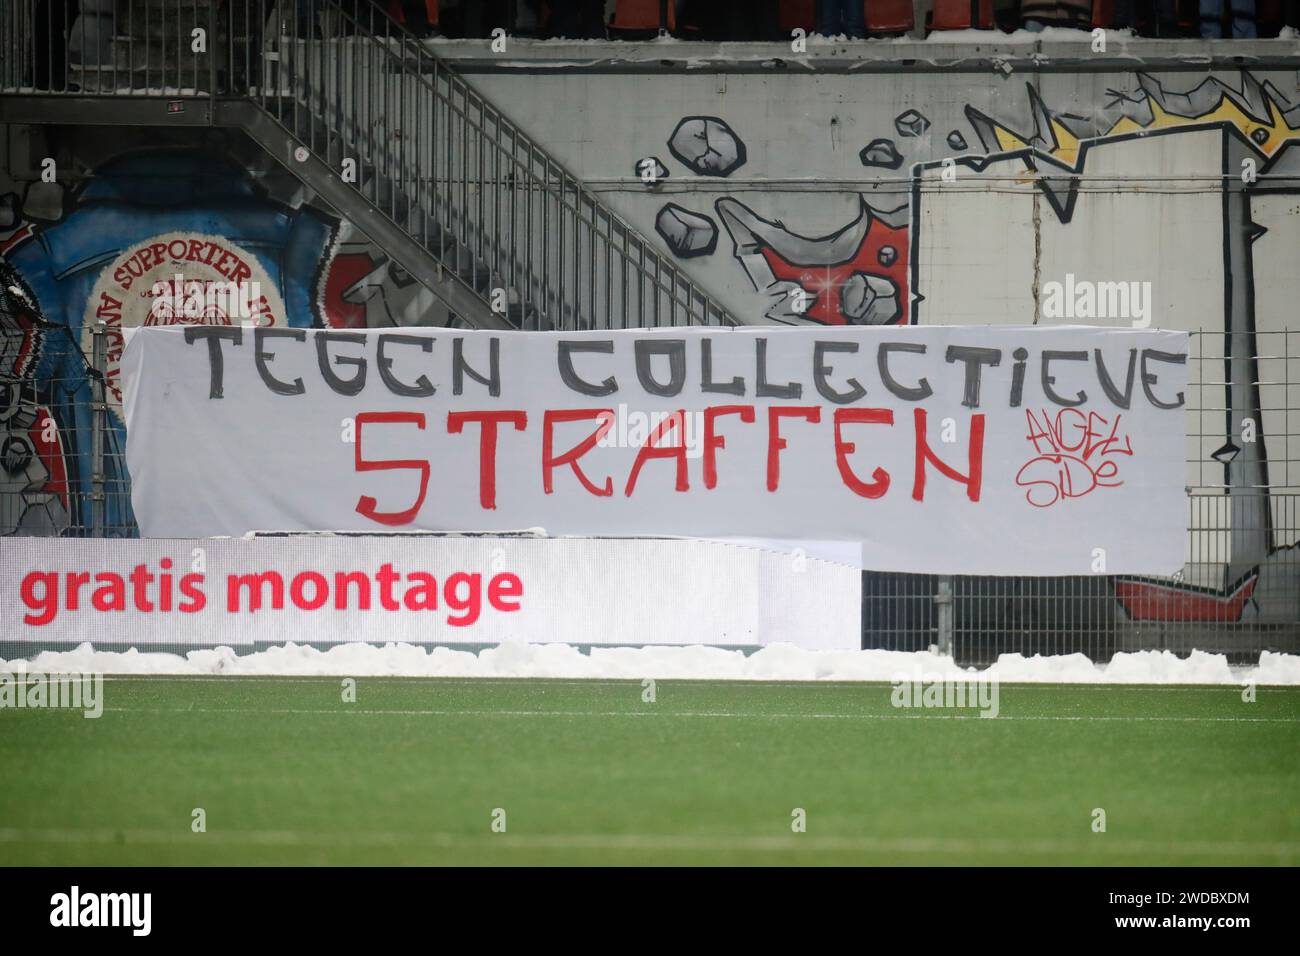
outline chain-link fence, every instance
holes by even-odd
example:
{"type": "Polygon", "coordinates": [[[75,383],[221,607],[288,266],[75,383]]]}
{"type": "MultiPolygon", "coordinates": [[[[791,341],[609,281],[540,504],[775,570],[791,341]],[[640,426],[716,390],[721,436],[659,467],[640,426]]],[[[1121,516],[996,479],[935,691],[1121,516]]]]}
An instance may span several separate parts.
{"type": "Polygon", "coordinates": [[[130,537],[139,535],[131,509],[129,477],[124,456],[125,436],[120,409],[120,396],[104,374],[111,348],[120,348],[103,329],[89,331],[82,342],[70,328],[44,322],[36,317],[15,278],[0,259],[0,367],[0,536],[130,537]]]}
{"type": "Polygon", "coordinates": [[[866,573],[863,596],[864,646],[908,650],[937,646],[969,664],[991,663],[1001,654],[1084,654],[1095,660],[1108,660],[1118,651],[1165,649],[1183,655],[1198,651],[1226,654],[1233,663],[1257,660],[1262,651],[1300,652],[1300,490],[1289,469],[1300,457],[1300,438],[1290,420],[1294,413],[1300,426],[1300,359],[1288,329],[1234,333],[1192,332],[1190,339],[1187,427],[1187,547],[1183,572],[1172,578],[1119,577],[1103,573],[1071,577],[989,577],[866,573]]]}
{"type": "MultiPolygon", "coordinates": [[[[1254,663],[1262,651],[1300,653],[1300,560],[1294,546],[1277,549],[1258,566],[1218,587],[1189,584],[1194,575],[1229,574],[1219,561],[1191,561],[1181,576],[1173,578],[1129,578],[1106,575],[1062,577],[1006,577],[864,574],[863,646],[902,650],[943,649],[965,664],[988,664],[1007,653],[1055,655],[1081,653],[1096,661],[1108,661],[1117,651],[1168,650],[1183,656],[1195,651],[1225,654],[1232,663],[1254,663]]],[[[1222,497],[1190,496],[1189,503],[1192,520],[1209,505],[1222,504],[1222,497]]],[[[1295,514],[1297,495],[1273,496],[1273,505],[1295,514]]],[[[1224,530],[1192,524],[1192,539],[1205,532],[1221,536],[1224,530]]],[[[1294,539],[1300,532],[1293,522],[1286,530],[1294,539]]]]}

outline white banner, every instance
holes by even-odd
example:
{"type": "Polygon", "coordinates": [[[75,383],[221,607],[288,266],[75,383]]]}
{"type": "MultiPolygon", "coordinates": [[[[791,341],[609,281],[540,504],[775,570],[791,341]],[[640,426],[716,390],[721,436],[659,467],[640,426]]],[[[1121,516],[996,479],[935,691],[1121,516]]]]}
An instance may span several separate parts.
{"type": "Polygon", "coordinates": [[[908,572],[991,574],[1165,574],[1183,566],[1185,531],[1184,467],[1187,336],[1182,333],[1088,328],[880,327],[499,334],[437,329],[368,332],[195,326],[141,329],[130,338],[122,364],[134,508],[143,534],[161,537],[239,535],[251,530],[510,530],[539,527],[550,533],[860,541],[867,568],[908,572]]]}
{"type": "Polygon", "coordinates": [[[717,542],[679,540],[557,539],[519,537],[305,536],[207,540],[0,539],[0,636],[43,649],[91,642],[97,649],[228,646],[238,649],[284,643],[382,643],[493,644],[506,640],[601,645],[709,644],[747,647],[785,641],[810,649],[852,650],[860,646],[861,573],[853,566],[809,557],[805,546],[788,552],[717,542]]]}

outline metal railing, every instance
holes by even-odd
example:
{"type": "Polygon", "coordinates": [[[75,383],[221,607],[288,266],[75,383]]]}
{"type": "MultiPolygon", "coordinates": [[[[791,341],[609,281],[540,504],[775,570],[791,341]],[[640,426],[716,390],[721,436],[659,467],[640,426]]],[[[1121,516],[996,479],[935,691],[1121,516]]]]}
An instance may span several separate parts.
{"type": "MultiPolygon", "coordinates": [[[[67,327],[43,322],[14,322],[11,295],[0,297],[0,415],[0,536],[135,537],[139,534],[131,506],[130,479],[125,457],[125,437],[118,410],[110,404],[106,386],[107,346],[104,326],[92,329],[90,349],[85,350],[67,327]],[[38,380],[31,365],[14,364],[14,357],[37,354],[43,366],[57,371],[38,380]]],[[[5,278],[4,262],[0,259],[0,279],[5,278]]]]}
{"type": "MultiPolygon", "coordinates": [[[[1083,654],[1095,661],[1109,661],[1117,652],[1168,651],[1183,657],[1195,651],[1225,655],[1232,665],[1255,663],[1263,651],[1300,654],[1300,556],[1294,546],[1282,546],[1238,580],[1226,580],[1224,564],[1211,554],[1197,553],[1178,577],[1158,579],[1097,575],[1062,577],[1007,577],[912,575],[872,572],[864,574],[862,646],[903,651],[936,650],[954,656],[963,665],[988,665],[1003,654],[1038,655],[1083,654]],[[1193,577],[1213,576],[1226,583],[1214,587],[1189,584],[1193,577]]],[[[1222,496],[1191,495],[1188,500],[1192,537],[1218,528],[1197,526],[1198,516],[1222,504],[1222,496]]],[[[1272,508],[1296,516],[1300,495],[1263,495],[1272,508]]],[[[1300,526],[1293,522],[1284,530],[1294,541],[1300,537],[1300,526]]]]}
{"type": "Polygon", "coordinates": [[[606,206],[573,175],[372,0],[90,0],[82,0],[79,16],[70,0],[20,0],[0,13],[0,93],[95,97],[165,97],[207,99],[237,98],[255,103],[314,156],[323,157],[369,209],[377,210],[512,326],[537,330],[737,324],[734,318],[646,238],[606,206]]]}
{"type": "Polygon", "coordinates": [[[80,96],[213,95],[228,81],[218,70],[220,46],[230,46],[234,38],[218,31],[223,24],[215,0],[12,0],[0,6],[0,89],[9,93],[63,94],[80,96]]]}

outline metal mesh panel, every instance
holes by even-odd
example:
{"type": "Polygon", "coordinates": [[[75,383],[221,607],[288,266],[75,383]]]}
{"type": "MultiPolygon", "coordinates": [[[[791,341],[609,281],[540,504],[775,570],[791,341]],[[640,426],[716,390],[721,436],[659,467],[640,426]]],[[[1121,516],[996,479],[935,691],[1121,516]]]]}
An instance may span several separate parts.
{"type": "MultiPolygon", "coordinates": [[[[865,574],[865,604],[888,605],[891,601],[880,590],[908,595],[902,604],[910,609],[907,639],[887,630],[872,630],[870,610],[865,616],[864,646],[910,649],[931,645],[951,651],[961,663],[988,664],[1004,653],[1056,655],[1082,653],[1094,660],[1107,661],[1117,652],[1167,650],[1182,656],[1197,651],[1225,654],[1232,663],[1254,662],[1262,651],[1300,652],[1300,560],[1296,548],[1298,495],[1261,493],[1259,497],[1278,517],[1272,528],[1278,539],[1293,542],[1279,547],[1239,574],[1218,553],[1195,550],[1181,575],[1171,578],[1130,578],[1105,575],[1066,577],[952,577],[952,626],[945,630],[923,610],[928,600],[942,608],[942,577],[865,574]]],[[[1189,495],[1189,535],[1191,543],[1213,541],[1226,535],[1222,520],[1224,495],[1189,495]]]]}
{"type": "Polygon", "coordinates": [[[0,275],[5,291],[0,296],[0,536],[137,537],[138,533],[130,502],[130,483],[124,455],[124,430],[117,412],[106,401],[104,377],[95,367],[105,368],[108,351],[107,335],[91,333],[88,350],[69,328],[42,322],[26,309],[14,275],[0,260],[0,275]]]}
{"type": "Polygon", "coordinates": [[[1101,573],[1072,578],[905,575],[871,572],[864,574],[864,646],[906,650],[935,646],[969,664],[989,664],[1001,654],[1082,654],[1104,662],[1120,651],[1167,650],[1184,656],[1195,650],[1225,654],[1233,662],[1255,661],[1263,651],[1300,652],[1300,491],[1290,469],[1300,456],[1300,438],[1289,419],[1300,395],[1300,361],[1288,329],[1234,333],[1196,331],[1190,337],[1187,430],[1187,547],[1183,572],[1172,578],[1124,578],[1101,573]]]}
{"type": "Polygon", "coordinates": [[[868,572],[863,577],[863,646],[891,650],[910,651],[923,650],[938,643],[939,630],[937,592],[938,576],[932,575],[868,572]]]}

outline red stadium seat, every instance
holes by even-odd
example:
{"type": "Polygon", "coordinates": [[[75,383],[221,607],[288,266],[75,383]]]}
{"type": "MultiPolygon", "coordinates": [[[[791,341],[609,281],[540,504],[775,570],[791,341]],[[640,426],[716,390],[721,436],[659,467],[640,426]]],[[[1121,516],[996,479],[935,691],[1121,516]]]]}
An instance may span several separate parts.
{"type": "Polygon", "coordinates": [[[1093,0],[1091,25],[1095,28],[1112,28],[1114,24],[1114,0],[1093,0]]]}
{"type": "Polygon", "coordinates": [[[815,29],[815,0],[781,0],[779,7],[779,26],[782,33],[789,35],[794,29],[802,29],[810,33],[815,29]]]}
{"type": "Polygon", "coordinates": [[[864,4],[867,33],[903,33],[911,30],[914,24],[913,5],[911,0],[867,0],[864,4]]]}
{"type": "Polygon", "coordinates": [[[994,25],[993,8],[992,0],[935,0],[931,24],[932,30],[948,30],[969,29],[973,26],[978,29],[992,29],[994,25]]]}
{"type": "Polygon", "coordinates": [[[661,0],[617,0],[614,16],[609,25],[612,31],[656,31],[661,29],[661,16],[666,10],[667,28],[670,32],[676,29],[675,2],[669,0],[665,3],[661,0]]]}

